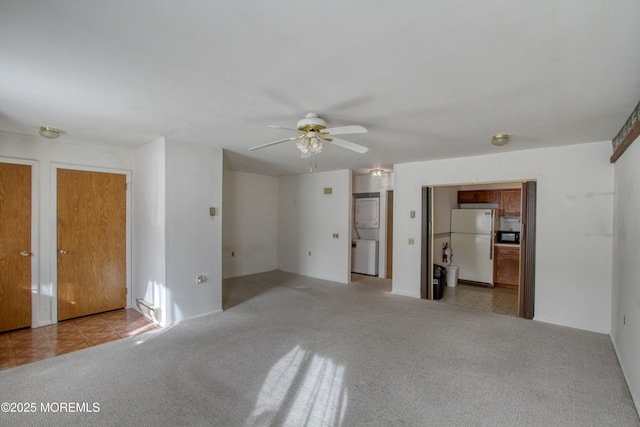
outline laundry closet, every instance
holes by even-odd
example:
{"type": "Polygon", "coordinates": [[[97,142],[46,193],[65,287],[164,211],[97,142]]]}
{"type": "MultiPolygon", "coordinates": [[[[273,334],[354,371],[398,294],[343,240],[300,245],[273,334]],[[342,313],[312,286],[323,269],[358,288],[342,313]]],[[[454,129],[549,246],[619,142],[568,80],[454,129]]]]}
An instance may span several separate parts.
{"type": "Polygon", "coordinates": [[[374,177],[368,172],[364,174],[353,173],[353,199],[351,269],[352,273],[362,274],[376,277],[389,278],[391,273],[390,262],[391,258],[392,210],[393,172],[386,172],[374,177]]]}

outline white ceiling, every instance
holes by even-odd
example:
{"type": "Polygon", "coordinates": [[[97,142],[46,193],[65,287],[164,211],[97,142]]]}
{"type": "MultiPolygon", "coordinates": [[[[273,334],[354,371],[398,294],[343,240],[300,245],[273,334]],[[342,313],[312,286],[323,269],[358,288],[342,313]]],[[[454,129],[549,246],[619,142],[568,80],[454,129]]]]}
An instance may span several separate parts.
{"type": "Polygon", "coordinates": [[[251,152],[247,148],[294,135],[289,131],[266,128],[270,124],[292,127],[308,112],[317,112],[332,126],[359,124],[369,128],[368,134],[349,135],[342,138],[371,147],[366,155],[331,146],[318,156],[318,170],[389,168],[398,163],[609,140],[615,136],[640,99],[640,2],[636,0],[446,0],[396,1],[334,0],[322,1],[288,0],[198,1],[0,0],[0,130],[36,134],[40,124],[62,128],[60,140],[134,148],[163,136],[180,141],[192,141],[225,148],[227,165],[233,169],[278,175],[308,172],[309,160],[300,158],[293,142],[251,152]],[[492,133],[511,133],[513,142],[501,149],[488,143],[492,133]]]}

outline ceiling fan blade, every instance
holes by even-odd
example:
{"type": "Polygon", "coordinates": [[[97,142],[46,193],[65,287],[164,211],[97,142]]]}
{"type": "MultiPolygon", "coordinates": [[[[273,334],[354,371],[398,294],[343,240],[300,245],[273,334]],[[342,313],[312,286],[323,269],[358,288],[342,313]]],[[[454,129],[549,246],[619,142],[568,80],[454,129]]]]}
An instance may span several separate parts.
{"type": "Polygon", "coordinates": [[[330,135],[352,134],[359,133],[367,133],[367,129],[365,127],[358,125],[352,125],[350,126],[346,126],[330,128],[324,130],[323,133],[326,132],[330,135]]]}
{"type": "Polygon", "coordinates": [[[305,136],[304,133],[303,135],[295,136],[296,137],[287,138],[271,142],[257,146],[249,148],[249,151],[257,150],[281,143],[295,140],[300,139],[305,136]]]}
{"type": "Polygon", "coordinates": [[[348,141],[336,138],[335,138],[325,140],[330,143],[338,146],[344,148],[360,153],[366,153],[369,149],[368,147],[348,141]]]}
{"type": "Polygon", "coordinates": [[[282,129],[286,130],[297,131],[297,129],[282,126],[274,125],[269,125],[266,127],[277,129],[282,129]]]}

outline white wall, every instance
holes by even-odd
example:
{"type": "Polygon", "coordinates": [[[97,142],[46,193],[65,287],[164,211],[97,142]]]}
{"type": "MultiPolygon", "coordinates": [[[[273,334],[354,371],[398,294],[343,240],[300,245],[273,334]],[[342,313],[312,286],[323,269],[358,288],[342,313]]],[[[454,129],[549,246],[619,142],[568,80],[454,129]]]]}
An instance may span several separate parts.
{"type": "Polygon", "coordinates": [[[57,322],[57,288],[55,278],[57,273],[56,222],[55,202],[56,192],[55,172],[56,165],[64,165],[73,168],[78,167],[85,168],[108,169],[119,172],[126,173],[132,170],[133,160],[132,151],[87,144],[69,143],[64,141],[64,135],[55,140],[48,140],[36,135],[26,135],[0,131],[0,157],[32,161],[34,186],[33,201],[35,207],[34,226],[32,236],[32,326],[37,327],[57,322]]]}
{"type": "Polygon", "coordinates": [[[222,149],[203,146],[199,144],[167,140],[166,146],[166,261],[167,305],[163,317],[167,324],[221,310],[222,280],[222,208],[223,155],[222,149]],[[205,275],[206,281],[200,285],[195,282],[198,275],[205,275]],[[210,216],[209,211],[210,206],[216,208],[216,216],[210,216]]]}
{"type": "Polygon", "coordinates": [[[223,196],[224,216],[222,238],[222,260],[223,278],[235,277],[269,271],[276,269],[278,265],[277,251],[278,227],[278,178],[270,176],[224,170],[223,196]]]}
{"type": "Polygon", "coordinates": [[[222,150],[186,142],[161,139],[135,150],[134,195],[134,286],[134,298],[144,298],[161,308],[160,324],[169,325],[185,319],[221,310],[221,297],[222,267],[221,263],[222,217],[222,150]],[[216,207],[216,216],[210,216],[209,207],[216,207]],[[196,280],[201,274],[206,280],[198,285],[196,280]]]}
{"type": "Polygon", "coordinates": [[[434,263],[441,265],[446,266],[451,262],[444,263],[442,259],[442,249],[444,244],[448,243],[450,247],[450,229],[451,209],[458,208],[457,199],[457,194],[460,187],[456,186],[447,186],[445,187],[436,187],[433,189],[434,213],[433,221],[434,247],[434,263]]]}
{"type": "Polygon", "coordinates": [[[142,298],[161,308],[166,307],[166,295],[165,291],[166,279],[165,261],[166,257],[165,244],[166,237],[165,228],[166,224],[165,139],[161,139],[134,150],[134,164],[135,172],[133,182],[133,197],[134,201],[133,224],[133,237],[132,287],[133,299],[142,298]]]}
{"type": "Polygon", "coordinates": [[[638,216],[640,205],[640,138],[638,138],[623,154],[615,164],[614,238],[613,247],[613,263],[612,326],[611,337],[615,347],[631,393],[637,408],[640,408],[640,264],[637,257],[640,252],[640,223],[638,216]]]}
{"type": "Polygon", "coordinates": [[[537,234],[535,298],[535,320],[609,334],[611,323],[611,292],[613,211],[613,167],[608,160],[611,154],[611,142],[601,142],[562,147],[523,151],[467,158],[401,164],[394,167],[394,266],[393,293],[420,297],[420,214],[409,220],[409,210],[421,211],[421,187],[425,185],[460,185],[484,182],[537,180],[537,234]],[[416,238],[416,245],[407,245],[408,238],[416,238]]]}
{"type": "Polygon", "coordinates": [[[315,172],[310,174],[280,177],[278,185],[278,269],[311,277],[346,283],[350,281],[350,265],[351,243],[350,229],[351,209],[351,172],[347,170],[328,172],[315,172]],[[332,194],[324,194],[324,188],[332,188],[332,194]],[[333,239],[333,233],[338,233],[339,239],[333,239]]]}
{"type": "Polygon", "coordinates": [[[458,207],[457,198],[459,187],[455,186],[447,186],[445,187],[437,187],[433,189],[434,209],[434,216],[433,221],[434,225],[433,234],[450,233],[451,213],[451,209],[454,209],[458,207]]]}

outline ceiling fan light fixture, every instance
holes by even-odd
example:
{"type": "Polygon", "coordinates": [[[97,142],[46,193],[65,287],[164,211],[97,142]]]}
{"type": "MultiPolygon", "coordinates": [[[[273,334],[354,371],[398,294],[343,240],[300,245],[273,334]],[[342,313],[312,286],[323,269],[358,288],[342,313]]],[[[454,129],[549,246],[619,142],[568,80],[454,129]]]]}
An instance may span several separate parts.
{"type": "Polygon", "coordinates": [[[308,146],[306,143],[306,141],[300,141],[296,142],[296,144],[297,148],[303,153],[307,153],[309,150],[308,146]]]}
{"type": "Polygon", "coordinates": [[[311,138],[307,137],[295,143],[297,147],[303,154],[318,154],[324,150],[324,146],[321,140],[315,137],[311,138]]]}
{"type": "Polygon", "coordinates": [[[500,133],[502,134],[497,134],[493,135],[491,139],[491,143],[496,146],[503,146],[509,143],[509,138],[510,138],[509,134],[504,134],[500,133]]]}
{"type": "Polygon", "coordinates": [[[310,150],[314,152],[318,152],[320,151],[322,147],[322,143],[320,141],[313,139],[310,143],[310,150]]]}
{"type": "Polygon", "coordinates": [[[60,135],[60,129],[54,127],[48,126],[40,126],[39,134],[44,137],[50,139],[55,139],[59,137],[60,135]]]}

